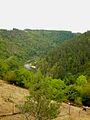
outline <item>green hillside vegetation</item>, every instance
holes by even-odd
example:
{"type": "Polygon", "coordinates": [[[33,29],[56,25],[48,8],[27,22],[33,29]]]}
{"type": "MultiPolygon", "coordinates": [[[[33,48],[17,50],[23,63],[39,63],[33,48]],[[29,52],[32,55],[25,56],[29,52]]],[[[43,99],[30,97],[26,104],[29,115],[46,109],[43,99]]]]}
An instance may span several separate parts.
{"type": "MultiPolygon", "coordinates": [[[[89,31],[81,35],[76,36],[76,37],[71,40],[67,41],[65,41],[61,44],[59,45],[53,50],[44,58],[39,61],[38,65],[41,70],[43,75],[46,76],[52,77],[55,81],[56,78],[57,80],[61,79],[64,83],[66,86],[64,89],[64,95],[62,96],[65,96],[67,100],[71,101],[76,104],[81,105],[83,104],[87,106],[90,106],[90,95],[89,97],[90,91],[90,56],[90,33],[89,31]]],[[[60,85],[59,82],[58,84],[60,85]]],[[[59,97],[60,99],[60,96],[59,97]]]]}
{"type": "Polygon", "coordinates": [[[73,34],[72,32],[62,31],[57,31],[35,30],[30,30],[28,29],[24,30],[20,30],[14,29],[9,31],[7,30],[0,30],[0,79],[8,81],[10,84],[14,84],[21,87],[24,87],[30,90],[31,94],[30,94],[26,103],[22,106],[21,107],[23,111],[27,114],[37,115],[38,119],[41,120],[45,118],[46,119],[50,119],[55,118],[58,113],[58,103],[63,102],[61,101],[67,102],[71,102],[76,105],[81,106],[83,105],[90,106],[90,33],[89,31],[84,33],[85,34],[73,34]],[[29,69],[23,68],[25,63],[31,64],[35,64],[36,68],[28,70],[29,69]],[[51,101],[55,101],[57,106],[56,107],[52,106],[51,101]],[[33,114],[30,110],[34,109],[33,114]],[[40,109],[39,110],[38,114],[36,109],[40,109]],[[48,109],[50,113],[49,115],[48,113],[48,109]],[[38,118],[41,117],[42,115],[42,118],[38,118]]]}
{"type": "MultiPolygon", "coordinates": [[[[73,75],[77,75],[77,76],[81,74],[86,75],[84,76],[90,77],[90,32],[87,32],[71,40],[67,41],[64,42],[57,47],[51,52],[47,55],[47,57],[41,60],[40,63],[43,74],[47,74],[48,75],[53,77],[54,78],[62,78],[62,79],[66,77],[69,77],[73,75]],[[46,73],[45,72],[46,70],[46,73]]],[[[74,82],[74,80],[70,81],[73,82],[74,82]]],[[[71,79],[73,79],[72,77],[71,79]]]]}
{"type": "Polygon", "coordinates": [[[15,29],[11,30],[0,30],[0,58],[6,59],[10,57],[13,57],[19,61],[22,62],[22,63],[27,61],[28,60],[36,59],[37,58],[43,55],[47,54],[48,51],[54,48],[59,44],[65,40],[71,39],[71,38],[75,36],[75,34],[71,32],[67,31],[55,31],[39,30],[28,30],[30,29],[22,30],[15,29]]]}

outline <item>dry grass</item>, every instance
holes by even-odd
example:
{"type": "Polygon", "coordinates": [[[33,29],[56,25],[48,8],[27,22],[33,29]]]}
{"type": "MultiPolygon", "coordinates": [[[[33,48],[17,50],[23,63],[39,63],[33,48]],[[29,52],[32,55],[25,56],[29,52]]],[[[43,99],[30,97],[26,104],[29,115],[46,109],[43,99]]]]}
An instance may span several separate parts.
{"type": "MultiPolygon", "coordinates": [[[[1,80],[0,81],[0,116],[2,115],[16,113],[18,112],[18,110],[15,106],[15,105],[20,103],[24,101],[25,99],[25,95],[26,97],[29,93],[28,90],[18,87],[17,87],[13,85],[8,84],[5,82],[1,80]]],[[[60,109],[61,113],[60,111],[60,115],[54,120],[90,120],[90,111],[85,112],[81,110],[83,109],[81,108],[80,108],[72,106],[70,108],[70,115],[68,114],[69,112],[69,105],[64,103],[62,103],[62,105],[60,109]]],[[[17,115],[13,115],[0,117],[0,120],[24,120],[24,116],[20,114],[15,114],[17,115]]]]}
{"type": "MultiPolygon", "coordinates": [[[[24,101],[26,95],[27,96],[29,94],[28,90],[18,87],[14,86],[15,85],[10,85],[5,82],[1,80],[0,81],[0,115],[10,114],[8,113],[12,114],[14,111],[15,113],[18,112],[18,111],[17,107],[14,106],[24,101]]],[[[0,118],[0,120],[22,120],[21,117],[22,119],[21,115],[17,115],[19,114],[11,116],[9,116],[0,118]]]]}
{"type": "Polygon", "coordinates": [[[72,106],[69,107],[69,105],[65,103],[62,103],[61,109],[59,110],[61,110],[60,115],[54,120],[90,120],[90,111],[86,111],[88,112],[81,110],[83,109],[78,107],[72,106]],[[70,112],[69,114],[69,110],[70,108],[70,112]]]}

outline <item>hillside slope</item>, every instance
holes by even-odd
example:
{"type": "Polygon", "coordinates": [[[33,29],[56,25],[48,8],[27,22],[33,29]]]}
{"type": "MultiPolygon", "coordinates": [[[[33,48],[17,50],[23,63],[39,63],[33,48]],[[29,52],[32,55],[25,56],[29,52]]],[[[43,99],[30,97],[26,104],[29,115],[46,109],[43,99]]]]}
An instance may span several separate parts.
{"type": "Polygon", "coordinates": [[[0,33],[0,58],[6,59],[10,57],[14,57],[15,56],[18,60],[19,61],[23,62],[23,61],[25,62],[27,60],[35,59],[41,56],[42,55],[48,54],[47,53],[48,51],[56,47],[57,45],[66,40],[73,38],[76,34],[73,33],[68,31],[61,31],[39,30],[29,30],[31,29],[21,30],[16,29],[10,30],[2,30],[1,28],[0,33]]]}
{"type": "MultiPolygon", "coordinates": [[[[25,96],[29,95],[28,94],[28,90],[18,87],[17,87],[13,85],[8,84],[5,82],[1,80],[0,81],[0,120],[24,120],[24,116],[20,114],[17,114],[9,115],[13,113],[17,113],[19,112],[17,108],[14,106],[24,101],[25,100],[25,96]],[[2,115],[6,115],[7,116],[2,116],[2,115]]],[[[54,120],[70,120],[71,119],[74,120],[90,120],[90,111],[82,111],[82,108],[80,108],[72,106],[70,107],[70,111],[71,115],[70,116],[68,114],[69,112],[69,108],[68,104],[63,103],[60,109],[61,113],[60,111],[60,115],[54,120]],[[69,117],[71,118],[69,119],[69,117]]]]}
{"type": "Polygon", "coordinates": [[[44,73],[46,69],[47,74],[48,74],[53,77],[56,78],[62,78],[69,74],[70,76],[70,74],[74,75],[79,74],[77,75],[82,74],[89,76],[90,76],[90,33],[89,31],[85,33],[79,36],[78,36],[72,40],[65,41],[57,47],[51,52],[48,54],[46,58],[41,61],[43,61],[41,66],[42,68],[42,70],[44,73]]]}
{"type": "Polygon", "coordinates": [[[17,108],[17,107],[14,106],[19,105],[17,104],[21,103],[25,100],[25,96],[29,95],[28,94],[28,90],[20,88],[21,87],[15,87],[17,86],[7,84],[7,83],[1,80],[0,81],[0,117],[1,115],[0,120],[22,120],[23,116],[22,118],[22,115],[18,114],[14,115],[11,114],[16,113],[18,113],[19,112],[17,108]],[[7,116],[2,116],[5,115],[7,116]]]}

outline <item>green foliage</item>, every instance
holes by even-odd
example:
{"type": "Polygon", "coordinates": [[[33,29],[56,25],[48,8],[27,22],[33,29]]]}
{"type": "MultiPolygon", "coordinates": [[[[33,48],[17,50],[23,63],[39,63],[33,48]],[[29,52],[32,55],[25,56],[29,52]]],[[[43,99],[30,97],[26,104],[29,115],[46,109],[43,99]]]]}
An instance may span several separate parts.
{"type": "Polygon", "coordinates": [[[51,100],[60,101],[60,102],[66,99],[71,101],[77,104],[81,105],[82,103],[86,105],[90,106],[90,86],[86,84],[90,83],[90,33],[89,31],[83,34],[75,34],[71,32],[67,31],[57,31],[35,30],[28,30],[30,29],[22,30],[14,29],[12,30],[0,30],[0,79],[2,79],[6,80],[10,83],[13,83],[21,87],[25,87],[30,89],[30,95],[27,101],[23,107],[25,107],[24,112],[24,113],[28,112],[32,115],[39,114],[35,111],[40,107],[40,116],[42,116],[42,120],[50,118],[48,119],[54,118],[57,113],[57,107],[55,107],[55,111],[53,105],[56,105],[50,103],[51,100]],[[25,63],[29,63],[34,64],[40,71],[34,70],[36,71],[27,70],[23,67],[25,63]],[[34,112],[30,112],[30,111],[30,110],[34,112]],[[44,114],[44,119],[43,117],[44,114]]]}
{"type": "Polygon", "coordinates": [[[73,102],[75,102],[75,99],[76,101],[79,96],[80,98],[80,93],[77,88],[78,87],[74,85],[70,85],[66,87],[68,88],[65,89],[65,92],[67,99],[73,102]]]}
{"type": "Polygon", "coordinates": [[[89,83],[83,87],[82,88],[81,95],[82,97],[82,101],[83,105],[88,106],[90,107],[90,83],[89,83]]]}
{"type": "Polygon", "coordinates": [[[75,75],[70,74],[72,73],[67,73],[64,78],[63,81],[64,81],[66,85],[70,85],[75,83],[76,82],[76,78],[75,75]]]}
{"type": "Polygon", "coordinates": [[[29,86],[30,81],[31,82],[33,75],[33,73],[29,71],[24,68],[22,68],[18,69],[15,73],[16,73],[16,85],[23,87],[24,87],[28,88],[29,86]]]}
{"type": "MultiPolygon", "coordinates": [[[[79,76],[77,75],[83,74],[87,76],[89,75],[89,71],[90,67],[89,63],[90,59],[90,32],[87,32],[83,34],[78,36],[72,40],[65,41],[49,53],[44,59],[45,63],[47,63],[47,67],[49,67],[45,69],[47,70],[46,75],[48,75],[48,74],[54,78],[60,78],[62,79],[69,73],[73,75],[79,76]],[[86,34],[87,33],[89,34],[86,34]]],[[[44,65],[42,65],[39,67],[43,66],[43,68],[45,68],[44,65]]],[[[73,82],[73,81],[74,80],[70,81],[73,82]]],[[[70,84],[69,82],[68,84],[70,84]]]]}
{"type": "Polygon", "coordinates": [[[16,57],[18,61],[22,63],[27,61],[28,60],[35,59],[35,60],[39,57],[43,55],[47,54],[48,51],[56,47],[57,45],[65,40],[67,40],[75,36],[75,34],[71,32],[67,31],[55,31],[39,30],[22,30],[14,29],[12,30],[0,30],[0,58],[6,59],[12,56],[16,57]]]}
{"type": "Polygon", "coordinates": [[[9,67],[6,62],[2,59],[0,59],[0,79],[3,79],[4,75],[5,75],[9,68],[9,67]]]}
{"type": "Polygon", "coordinates": [[[5,61],[8,65],[10,70],[14,70],[14,71],[18,69],[20,66],[21,65],[17,58],[14,56],[12,56],[7,59],[5,59],[5,61]]]}
{"type": "Polygon", "coordinates": [[[89,78],[90,80],[90,59],[88,62],[87,60],[87,64],[86,62],[84,69],[85,67],[84,71],[84,75],[86,75],[88,81],[89,78]]]}
{"type": "Polygon", "coordinates": [[[82,75],[78,77],[76,81],[76,84],[80,86],[84,86],[87,82],[86,77],[83,75],[82,75]]]}
{"type": "Polygon", "coordinates": [[[46,79],[48,83],[49,87],[51,91],[50,93],[53,93],[51,95],[51,99],[55,100],[56,101],[60,101],[60,102],[64,100],[64,90],[66,86],[64,82],[65,81],[63,81],[59,79],[54,79],[47,77],[46,78],[46,79]]]}
{"type": "Polygon", "coordinates": [[[5,75],[4,74],[3,79],[7,81],[12,84],[15,83],[16,85],[16,75],[14,71],[7,71],[5,75]]]}
{"type": "Polygon", "coordinates": [[[74,101],[74,103],[80,107],[82,106],[82,97],[80,96],[81,97],[77,97],[74,101]]]}
{"type": "Polygon", "coordinates": [[[27,100],[24,104],[19,107],[20,108],[22,113],[26,116],[26,114],[28,119],[28,116],[32,116],[37,120],[50,120],[56,117],[58,113],[59,104],[56,102],[51,102],[51,100],[49,96],[51,94],[49,90],[49,86],[46,81],[43,77],[40,71],[38,71],[35,75],[33,79],[32,80],[32,85],[30,87],[30,94],[27,99],[27,100]]]}

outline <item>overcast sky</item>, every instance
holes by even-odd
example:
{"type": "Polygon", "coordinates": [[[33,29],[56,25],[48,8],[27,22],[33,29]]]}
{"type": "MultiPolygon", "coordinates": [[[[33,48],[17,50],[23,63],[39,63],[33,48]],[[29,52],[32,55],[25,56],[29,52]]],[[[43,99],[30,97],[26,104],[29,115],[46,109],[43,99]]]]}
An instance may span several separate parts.
{"type": "Polygon", "coordinates": [[[45,29],[62,30],[69,30],[75,32],[83,32],[89,30],[90,30],[90,0],[0,0],[0,30],[1,28],[6,29],[10,29],[14,28],[23,29],[27,28],[32,29],[45,29]]]}

